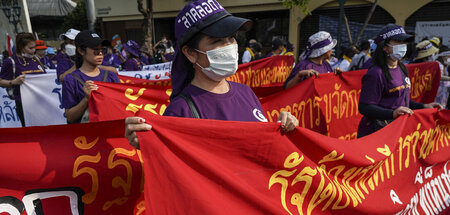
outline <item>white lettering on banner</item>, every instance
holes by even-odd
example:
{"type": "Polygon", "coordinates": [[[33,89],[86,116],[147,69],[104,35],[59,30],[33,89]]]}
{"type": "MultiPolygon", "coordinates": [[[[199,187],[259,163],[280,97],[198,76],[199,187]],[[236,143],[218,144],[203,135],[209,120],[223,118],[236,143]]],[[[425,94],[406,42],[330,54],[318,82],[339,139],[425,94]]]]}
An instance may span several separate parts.
{"type": "MultiPolygon", "coordinates": [[[[441,213],[450,207],[450,168],[450,161],[446,161],[448,162],[444,165],[444,172],[438,175],[433,178],[433,174],[432,167],[427,167],[424,173],[422,178],[431,179],[420,188],[419,192],[414,195],[411,199],[409,204],[402,210],[395,214],[398,215],[406,215],[404,214],[420,215],[419,208],[427,215],[437,214],[441,213]]],[[[418,174],[422,174],[422,170],[419,170],[418,174]]]]}
{"type": "Polygon", "coordinates": [[[127,71],[119,72],[119,75],[149,80],[170,80],[171,76],[170,69],[171,71],[172,61],[167,63],[153,65],[149,65],[145,66],[143,71],[127,71]]]}
{"type": "Polygon", "coordinates": [[[398,196],[395,191],[391,189],[390,194],[391,200],[392,200],[394,204],[401,204],[401,205],[403,204],[400,200],[398,196]]]}
{"type": "Polygon", "coordinates": [[[61,191],[55,191],[41,192],[29,194],[24,196],[22,200],[22,201],[25,206],[25,207],[27,214],[31,215],[35,215],[37,214],[35,210],[36,210],[34,202],[36,200],[46,199],[50,198],[61,197],[68,197],[70,201],[70,207],[72,214],[73,215],[79,215],[80,213],[79,209],[79,205],[82,204],[81,199],[77,193],[73,191],[69,190],[65,190],[61,191]]]}

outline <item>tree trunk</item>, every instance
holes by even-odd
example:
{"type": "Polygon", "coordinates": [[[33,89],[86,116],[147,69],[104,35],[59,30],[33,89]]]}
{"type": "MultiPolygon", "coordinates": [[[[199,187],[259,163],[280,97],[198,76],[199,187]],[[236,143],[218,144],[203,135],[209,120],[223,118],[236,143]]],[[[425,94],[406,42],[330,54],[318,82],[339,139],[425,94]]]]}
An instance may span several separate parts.
{"type": "Polygon", "coordinates": [[[352,43],[353,44],[351,33],[347,17],[346,16],[344,12],[344,20],[346,28],[346,31],[348,36],[350,47],[352,43]]]}
{"type": "Polygon", "coordinates": [[[355,40],[353,45],[357,45],[359,41],[361,36],[365,29],[373,14],[375,10],[378,0],[374,0],[374,2],[368,15],[366,18],[365,22],[364,22],[363,26],[359,32],[355,40]]]}
{"type": "Polygon", "coordinates": [[[152,57],[153,55],[153,41],[152,43],[153,37],[153,27],[152,20],[153,22],[152,9],[153,4],[152,0],[147,0],[148,4],[147,7],[149,8],[144,8],[143,5],[143,0],[137,0],[138,6],[138,11],[142,13],[144,17],[143,24],[144,42],[143,46],[145,46],[148,52],[152,57]]]}

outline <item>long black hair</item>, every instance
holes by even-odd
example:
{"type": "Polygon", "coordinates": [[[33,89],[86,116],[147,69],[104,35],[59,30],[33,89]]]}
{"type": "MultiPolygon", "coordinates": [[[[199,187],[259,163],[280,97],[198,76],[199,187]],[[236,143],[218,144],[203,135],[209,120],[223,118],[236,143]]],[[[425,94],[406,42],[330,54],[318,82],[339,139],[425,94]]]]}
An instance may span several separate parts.
{"type": "Polygon", "coordinates": [[[83,56],[78,52],[78,48],[79,48],[84,51],[86,52],[86,48],[84,47],[79,47],[77,46],[76,48],[75,63],[77,69],[78,69],[82,66],[83,62],[83,56]]]}
{"type": "MultiPolygon", "coordinates": [[[[193,80],[195,73],[194,65],[185,57],[184,58],[184,69],[185,67],[187,73],[187,77],[184,82],[183,86],[186,86],[193,80]]],[[[189,40],[185,45],[191,49],[198,49],[198,47],[200,40],[206,35],[202,33],[198,33],[189,40]]],[[[170,100],[174,99],[179,94],[173,94],[170,96],[170,100]]],[[[180,47],[179,48],[180,53],[184,45],[180,47]]]]}
{"type": "MultiPolygon", "coordinates": [[[[388,53],[385,52],[383,48],[388,45],[391,40],[389,38],[378,44],[373,56],[372,62],[372,66],[376,65],[382,69],[382,72],[385,77],[388,81],[391,81],[392,79],[388,66],[386,62],[389,57],[388,53]]],[[[398,65],[406,76],[409,76],[409,73],[406,67],[401,61],[402,60],[398,60],[398,65]]]]}

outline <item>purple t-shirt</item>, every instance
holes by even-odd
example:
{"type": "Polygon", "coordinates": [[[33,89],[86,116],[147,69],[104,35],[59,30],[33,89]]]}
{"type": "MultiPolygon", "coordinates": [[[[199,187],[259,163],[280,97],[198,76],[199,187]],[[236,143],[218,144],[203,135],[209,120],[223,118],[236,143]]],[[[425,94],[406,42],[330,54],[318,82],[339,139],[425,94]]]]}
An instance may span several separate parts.
{"type": "Polygon", "coordinates": [[[120,58],[117,55],[113,54],[109,54],[105,55],[103,60],[102,65],[107,66],[119,67],[121,64],[120,58]]]}
{"type": "Polygon", "coordinates": [[[45,69],[56,69],[56,67],[53,63],[51,59],[47,56],[44,56],[44,57],[40,59],[41,63],[44,65],[45,69]]]}
{"type": "Polygon", "coordinates": [[[305,59],[297,64],[292,70],[289,76],[285,82],[284,85],[285,88],[287,84],[287,83],[295,77],[298,73],[299,72],[303,70],[307,70],[312,69],[316,71],[320,74],[328,73],[333,72],[333,70],[329,63],[327,61],[323,61],[322,64],[317,64],[313,62],[309,59],[305,59]]]}
{"type": "MultiPolygon", "coordinates": [[[[83,84],[78,81],[72,74],[77,76],[85,82],[89,80],[94,81],[103,81],[103,77],[105,72],[104,70],[100,70],[100,74],[94,77],[88,76],[78,69],[73,72],[65,77],[62,84],[62,107],[66,109],[72,108],[80,102],[85,96],[83,89],[83,84]]],[[[105,82],[119,83],[120,81],[117,75],[113,72],[109,72],[105,82]]]]}
{"type": "MultiPolygon", "coordinates": [[[[44,68],[41,66],[37,57],[31,58],[22,57],[20,58],[16,56],[18,55],[13,55],[13,56],[5,60],[0,72],[0,78],[6,80],[12,80],[23,74],[39,74],[46,73],[44,68]],[[12,60],[14,60],[15,70],[15,75],[13,75],[13,64],[12,60]]],[[[20,93],[20,85],[16,85],[18,86],[14,86],[14,96],[16,101],[20,101],[21,100],[20,93]]]]}
{"type": "MultiPolygon", "coordinates": [[[[402,71],[400,66],[394,69],[389,70],[393,80],[388,81],[383,74],[381,68],[377,66],[372,66],[362,78],[362,87],[359,102],[366,104],[377,105],[383,108],[394,110],[401,106],[409,107],[410,89],[410,80],[402,71]]],[[[363,116],[363,117],[358,128],[358,133],[366,135],[372,133],[373,128],[370,126],[371,120],[368,116],[363,116]]]]}
{"type": "Polygon", "coordinates": [[[142,62],[139,60],[135,58],[129,58],[123,63],[123,67],[122,67],[124,71],[141,71],[142,69],[142,62]]]}
{"type": "Polygon", "coordinates": [[[57,66],[56,71],[58,79],[59,77],[59,76],[68,70],[73,66],[75,62],[67,55],[62,55],[62,56],[58,58],[57,62],[57,66]]]}
{"type": "MultiPolygon", "coordinates": [[[[257,97],[249,87],[245,85],[233,82],[228,82],[230,86],[230,90],[226,93],[222,94],[218,94],[207,91],[190,84],[182,91],[183,94],[191,96],[194,103],[197,106],[201,119],[211,119],[233,121],[246,121],[267,122],[267,121],[260,103],[257,97]]],[[[165,111],[164,116],[172,116],[192,118],[191,111],[186,101],[181,97],[179,96],[173,99],[165,111]]]]}
{"type": "Polygon", "coordinates": [[[164,55],[165,58],[167,62],[172,61],[173,61],[174,57],[174,53],[168,53],[164,55]]]}

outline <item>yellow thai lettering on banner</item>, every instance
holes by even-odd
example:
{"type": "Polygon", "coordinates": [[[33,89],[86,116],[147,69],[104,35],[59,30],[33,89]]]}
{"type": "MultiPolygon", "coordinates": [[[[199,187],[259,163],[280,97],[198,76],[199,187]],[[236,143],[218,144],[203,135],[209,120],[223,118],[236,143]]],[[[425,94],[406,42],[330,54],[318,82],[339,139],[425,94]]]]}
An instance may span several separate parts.
{"type": "Polygon", "coordinates": [[[91,142],[89,143],[87,143],[87,140],[85,136],[79,136],[81,137],[77,137],[74,141],[74,144],[78,149],[87,150],[91,149],[97,143],[99,139],[99,137],[98,137],[91,142]]]}
{"type": "Polygon", "coordinates": [[[432,73],[428,68],[425,73],[421,74],[419,74],[420,70],[417,66],[414,70],[414,71],[410,77],[412,85],[411,90],[411,98],[414,99],[419,98],[426,91],[431,91],[434,78],[434,73],[432,73]]]}
{"type": "MultiPolygon", "coordinates": [[[[279,109],[267,110],[266,112],[269,122],[273,122],[277,120],[280,112],[285,111],[290,111],[299,121],[301,127],[310,128],[321,126],[321,117],[324,117],[328,127],[332,120],[348,119],[359,115],[358,106],[358,97],[361,91],[359,90],[353,90],[347,91],[341,89],[342,85],[335,84],[333,92],[327,93],[321,96],[317,96],[310,98],[282,107],[279,109]],[[309,116],[309,121],[305,121],[305,116],[309,116]]],[[[356,131],[348,136],[340,137],[340,139],[356,139],[356,131]]]]}
{"type": "Polygon", "coordinates": [[[140,88],[137,94],[133,95],[132,95],[134,92],[134,90],[130,88],[127,88],[125,91],[125,97],[133,101],[137,100],[140,96],[142,96],[144,92],[147,89],[145,88],[140,88]]]}
{"type": "Polygon", "coordinates": [[[85,204],[91,204],[95,199],[98,192],[99,184],[98,174],[96,170],[90,167],[84,167],[79,169],[79,166],[83,163],[87,162],[88,163],[97,163],[101,160],[101,156],[99,152],[94,156],[88,155],[82,155],[77,158],[74,163],[73,172],[72,177],[75,178],[83,174],[87,174],[91,177],[92,183],[91,191],[90,192],[83,195],[82,200],[85,204]]]}
{"type": "Polygon", "coordinates": [[[128,150],[121,148],[114,148],[110,153],[108,157],[108,168],[113,169],[119,166],[123,166],[126,171],[126,180],[119,176],[115,176],[112,180],[112,187],[117,188],[122,188],[123,192],[124,192],[124,196],[113,199],[115,200],[105,202],[102,209],[105,211],[109,209],[112,205],[117,204],[121,205],[127,202],[131,192],[132,178],[132,169],[131,165],[128,161],[124,159],[120,159],[114,160],[117,155],[122,155],[130,157],[134,156],[136,154],[136,150],[128,150]]]}
{"type": "MultiPolygon", "coordinates": [[[[277,183],[281,185],[281,199],[283,207],[288,213],[292,215],[292,214],[288,209],[286,203],[286,191],[288,186],[288,182],[289,181],[284,178],[278,177],[280,176],[285,177],[289,177],[294,174],[297,170],[288,171],[286,170],[282,170],[278,171],[272,175],[269,181],[269,191],[272,186],[273,185],[277,183]]],[[[284,168],[288,168],[289,169],[293,168],[299,165],[303,160],[303,156],[300,157],[298,153],[296,152],[292,152],[286,159],[284,163],[284,168]]]]}
{"type": "Polygon", "coordinates": [[[141,108],[142,110],[143,105],[142,104],[140,105],[135,104],[131,103],[130,104],[129,103],[125,109],[126,111],[130,111],[134,113],[135,115],[141,108]]]}

